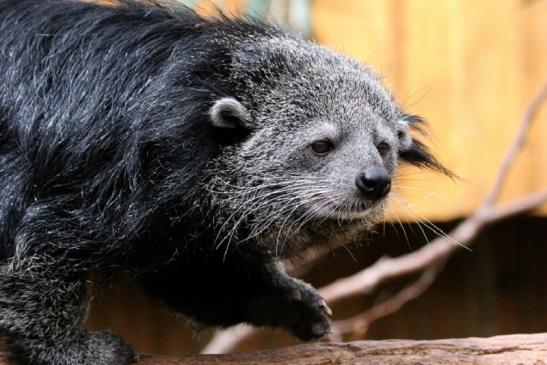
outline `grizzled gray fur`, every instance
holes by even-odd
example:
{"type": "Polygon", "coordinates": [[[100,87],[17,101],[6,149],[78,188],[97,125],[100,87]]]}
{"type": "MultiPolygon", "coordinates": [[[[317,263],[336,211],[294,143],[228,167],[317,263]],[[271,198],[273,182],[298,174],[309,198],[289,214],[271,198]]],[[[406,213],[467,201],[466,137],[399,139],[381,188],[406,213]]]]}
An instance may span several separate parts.
{"type": "Polygon", "coordinates": [[[181,7],[123,0],[112,7],[69,0],[0,0],[0,243],[0,335],[6,338],[12,358],[18,364],[47,365],[127,365],[136,359],[135,352],[113,333],[86,331],[88,276],[91,270],[120,270],[134,277],[150,295],[202,325],[226,326],[242,322],[286,329],[302,340],[318,339],[329,331],[330,310],[312,287],[285,274],[278,260],[316,243],[346,242],[373,225],[382,209],[400,160],[448,173],[408,131],[421,120],[402,111],[374,73],[356,61],[268,24],[222,18],[208,21],[181,7]]]}

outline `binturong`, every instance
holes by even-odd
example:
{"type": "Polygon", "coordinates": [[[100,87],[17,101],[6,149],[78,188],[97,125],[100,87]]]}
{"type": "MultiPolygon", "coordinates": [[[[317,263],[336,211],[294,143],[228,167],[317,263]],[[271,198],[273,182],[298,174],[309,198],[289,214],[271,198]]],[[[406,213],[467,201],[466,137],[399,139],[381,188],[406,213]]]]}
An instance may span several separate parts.
{"type": "Polygon", "coordinates": [[[15,364],[50,365],[126,365],[136,360],[136,353],[112,332],[89,332],[86,328],[89,271],[123,271],[139,282],[148,294],[203,326],[227,326],[242,322],[260,326],[283,328],[302,340],[318,339],[329,332],[330,309],[310,285],[288,276],[278,261],[316,243],[351,242],[358,233],[369,230],[383,210],[397,166],[403,161],[449,174],[410,132],[421,120],[404,112],[373,72],[362,64],[272,25],[250,20],[233,20],[220,16],[209,21],[176,4],[122,1],[107,5],[65,0],[0,0],[0,329],[15,364]]]}

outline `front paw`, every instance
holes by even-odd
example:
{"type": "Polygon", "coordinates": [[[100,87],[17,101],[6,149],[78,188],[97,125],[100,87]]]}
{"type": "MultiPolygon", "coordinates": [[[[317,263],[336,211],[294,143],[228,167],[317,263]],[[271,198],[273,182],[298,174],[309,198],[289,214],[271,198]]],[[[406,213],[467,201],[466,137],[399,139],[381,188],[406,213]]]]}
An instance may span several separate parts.
{"type": "Polygon", "coordinates": [[[280,310],[286,309],[287,319],[285,326],[291,333],[300,339],[306,341],[321,338],[330,332],[330,320],[332,312],[325,301],[315,290],[311,285],[296,279],[292,279],[291,285],[286,297],[286,307],[280,310]]]}
{"type": "Polygon", "coordinates": [[[261,296],[255,297],[249,302],[247,307],[251,314],[251,322],[257,325],[265,325],[275,327],[281,327],[286,329],[292,334],[302,340],[307,341],[320,338],[330,332],[330,323],[331,311],[324,300],[320,297],[312,286],[299,280],[284,275],[276,281],[276,285],[261,296]]]}

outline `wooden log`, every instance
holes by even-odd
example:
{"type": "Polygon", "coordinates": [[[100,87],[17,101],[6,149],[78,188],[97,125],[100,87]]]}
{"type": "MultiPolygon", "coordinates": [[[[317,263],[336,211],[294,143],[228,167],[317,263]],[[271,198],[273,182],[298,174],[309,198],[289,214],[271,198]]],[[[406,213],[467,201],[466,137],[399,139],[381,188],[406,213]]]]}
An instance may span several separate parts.
{"type": "MultiPolygon", "coordinates": [[[[177,359],[167,357],[143,355],[138,365],[301,365],[349,364],[354,365],[387,365],[391,364],[404,365],[431,365],[435,364],[450,365],[524,365],[547,365],[547,332],[538,334],[497,336],[489,338],[471,338],[424,341],[402,340],[368,341],[360,341],[345,343],[315,343],[278,349],[220,355],[201,355],[177,359]]],[[[0,360],[0,365],[9,365],[4,358],[0,360]]]]}

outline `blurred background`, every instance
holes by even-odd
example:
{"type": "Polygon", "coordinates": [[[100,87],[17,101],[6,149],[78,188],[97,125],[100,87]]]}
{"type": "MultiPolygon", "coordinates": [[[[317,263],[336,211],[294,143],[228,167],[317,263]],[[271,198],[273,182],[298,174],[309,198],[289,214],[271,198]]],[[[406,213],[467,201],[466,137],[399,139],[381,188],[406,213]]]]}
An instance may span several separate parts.
{"type": "MultiPolygon", "coordinates": [[[[318,262],[305,276],[306,280],[319,287],[363,269],[383,256],[398,256],[420,248],[437,235],[433,230],[419,226],[414,222],[430,220],[446,233],[474,210],[492,185],[504,152],[516,133],[520,117],[530,100],[547,80],[547,0],[440,0],[436,1],[416,0],[206,0],[182,2],[208,17],[220,9],[232,16],[245,15],[280,22],[316,41],[357,58],[377,70],[408,112],[422,116],[429,122],[433,149],[439,159],[460,176],[460,181],[406,168],[397,179],[395,192],[397,199],[390,207],[387,224],[352,247],[335,251],[318,262]]],[[[374,322],[365,334],[345,336],[343,340],[398,338],[428,339],[547,331],[547,210],[545,206],[531,214],[508,219],[487,227],[474,242],[472,251],[458,250],[429,290],[392,315],[374,322]]],[[[107,290],[96,291],[90,317],[90,328],[109,328],[121,333],[127,341],[142,352],[181,355],[198,353],[211,337],[212,331],[192,332],[183,318],[177,317],[146,297],[130,281],[120,277],[106,280],[107,290]]],[[[547,187],[547,108],[543,109],[531,131],[525,147],[511,172],[502,196],[502,202],[516,199],[547,187]]],[[[334,305],[334,319],[348,318],[380,302],[402,286],[406,280],[397,280],[366,296],[358,296],[334,305]]],[[[264,330],[239,346],[238,350],[274,347],[297,343],[285,333],[264,330]]]]}

